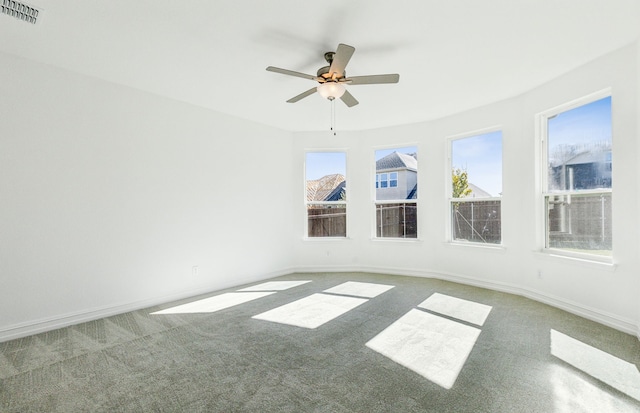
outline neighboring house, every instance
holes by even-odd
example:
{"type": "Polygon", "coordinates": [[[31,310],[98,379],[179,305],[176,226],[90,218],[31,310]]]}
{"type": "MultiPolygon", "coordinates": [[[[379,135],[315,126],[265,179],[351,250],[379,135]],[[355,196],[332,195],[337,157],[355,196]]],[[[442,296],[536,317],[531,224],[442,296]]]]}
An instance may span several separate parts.
{"type": "Polygon", "coordinates": [[[492,195],[486,191],[472,183],[468,183],[468,188],[472,190],[471,191],[467,196],[467,197],[474,198],[483,198],[492,197],[492,195]]]}
{"type": "Polygon", "coordinates": [[[340,174],[331,174],[333,175],[328,175],[316,180],[309,180],[306,182],[307,192],[306,190],[307,201],[311,202],[314,201],[338,201],[345,198],[344,194],[346,186],[346,181],[344,176],[340,174]]]}
{"type": "Polygon", "coordinates": [[[376,200],[392,200],[413,199],[417,199],[417,161],[416,154],[409,154],[394,152],[376,161],[376,200]]]}
{"type": "MultiPolygon", "coordinates": [[[[418,164],[413,155],[402,154],[394,152],[378,161],[377,165],[387,167],[376,174],[376,187],[377,195],[376,199],[381,200],[416,199],[417,195],[416,168],[418,164]]],[[[346,181],[344,176],[339,174],[331,174],[316,180],[310,180],[306,182],[307,201],[311,202],[318,201],[340,201],[346,199],[346,181]]],[[[492,197],[492,195],[470,182],[467,186],[473,191],[466,197],[479,198],[492,197]]]]}
{"type": "Polygon", "coordinates": [[[338,183],[338,184],[334,189],[325,199],[325,201],[337,201],[346,200],[346,182],[344,179],[342,182],[338,183]]]}
{"type": "Polygon", "coordinates": [[[562,164],[551,167],[555,182],[559,182],[562,187],[555,189],[572,190],[603,188],[611,187],[612,170],[611,149],[600,150],[602,151],[587,150],[572,157],[562,164]]]}

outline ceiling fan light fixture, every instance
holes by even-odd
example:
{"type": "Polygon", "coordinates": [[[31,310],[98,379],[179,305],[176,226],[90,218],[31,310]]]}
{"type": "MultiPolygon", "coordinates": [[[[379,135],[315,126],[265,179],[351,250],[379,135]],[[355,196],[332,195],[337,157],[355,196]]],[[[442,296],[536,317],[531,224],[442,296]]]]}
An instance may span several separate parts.
{"type": "Polygon", "coordinates": [[[343,84],[335,82],[326,82],[317,86],[317,90],[320,95],[324,98],[331,100],[342,97],[346,90],[343,84]]]}
{"type": "Polygon", "coordinates": [[[321,84],[297,95],[287,101],[287,103],[294,103],[317,92],[324,98],[333,101],[339,97],[347,107],[353,107],[359,103],[352,94],[347,92],[344,84],[354,85],[399,83],[399,74],[387,74],[358,76],[347,78],[345,69],[355,50],[354,47],[340,43],[337,48],[336,52],[329,52],[325,53],[325,59],[330,65],[322,67],[317,71],[317,76],[271,66],[266,67],[267,71],[308,79],[321,84]]]}

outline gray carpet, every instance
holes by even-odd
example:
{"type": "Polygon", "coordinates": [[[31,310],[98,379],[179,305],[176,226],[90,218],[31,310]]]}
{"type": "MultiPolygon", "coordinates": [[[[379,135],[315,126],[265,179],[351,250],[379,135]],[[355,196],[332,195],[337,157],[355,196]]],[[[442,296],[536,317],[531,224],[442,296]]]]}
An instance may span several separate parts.
{"type": "MultiPolygon", "coordinates": [[[[557,309],[517,296],[431,279],[356,273],[326,274],[294,274],[273,280],[308,280],[312,282],[213,313],[150,315],[156,311],[206,297],[204,296],[111,317],[0,344],[0,411],[5,412],[511,412],[640,412],[640,401],[550,354],[550,330],[555,330],[630,363],[640,366],[640,344],[636,338],[557,309]],[[435,292],[492,306],[477,340],[451,388],[447,389],[366,346],[368,342],[435,292]],[[348,281],[369,282],[396,286],[319,327],[311,329],[252,318],[254,316],[348,281]]],[[[209,294],[213,297],[242,287],[209,294]]]]}

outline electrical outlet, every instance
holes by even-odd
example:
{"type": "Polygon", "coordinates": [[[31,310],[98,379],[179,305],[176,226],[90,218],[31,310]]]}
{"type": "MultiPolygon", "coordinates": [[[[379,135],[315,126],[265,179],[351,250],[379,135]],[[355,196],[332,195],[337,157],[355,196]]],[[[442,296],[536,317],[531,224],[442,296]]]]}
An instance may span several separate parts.
{"type": "Polygon", "coordinates": [[[540,270],[538,270],[537,274],[537,278],[540,279],[544,278],[543,277],[542,271],[540,270]]]}
{"type": "Polygon", "coordinates": [[[192,269],[192,275],[194,276],[198,276],[199,272],[199,267],[197,266],[193,266],[192,269]]]}

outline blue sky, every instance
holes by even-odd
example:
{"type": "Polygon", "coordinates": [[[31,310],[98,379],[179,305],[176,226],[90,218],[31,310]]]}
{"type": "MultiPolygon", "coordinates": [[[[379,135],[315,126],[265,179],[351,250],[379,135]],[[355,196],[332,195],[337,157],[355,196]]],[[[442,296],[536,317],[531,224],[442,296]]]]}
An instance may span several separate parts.
{"type": "Polygon", "coordinates": [[[502,191],[502,135],[501,131],[497,131],[465,138],[453,140],[451,152],[452,156],[452,167],[462,169],[467,171],[469,183],[470,182],[494,196],[499,196],[502,191]]]}
{"type": "Polygon", "coordinates": [[[570,145],[591,142],[601,142],[606,141],[611,142],[612,136],[611,103],[611,97],[607,97],[596,101],[573,109],[562,113],[548,120],[548,132],[549,140],[548,147],[549,153],[552,153],[555,147],[559,145],[570,145]]]}
{"type": "Polygon", "coordinates": [[[313,180],[321,178],[324,176],[334,174],[340,174],[346,177],[346,153],[342,152],[308,152],[306,155],[306,180],[313,180]]]}

